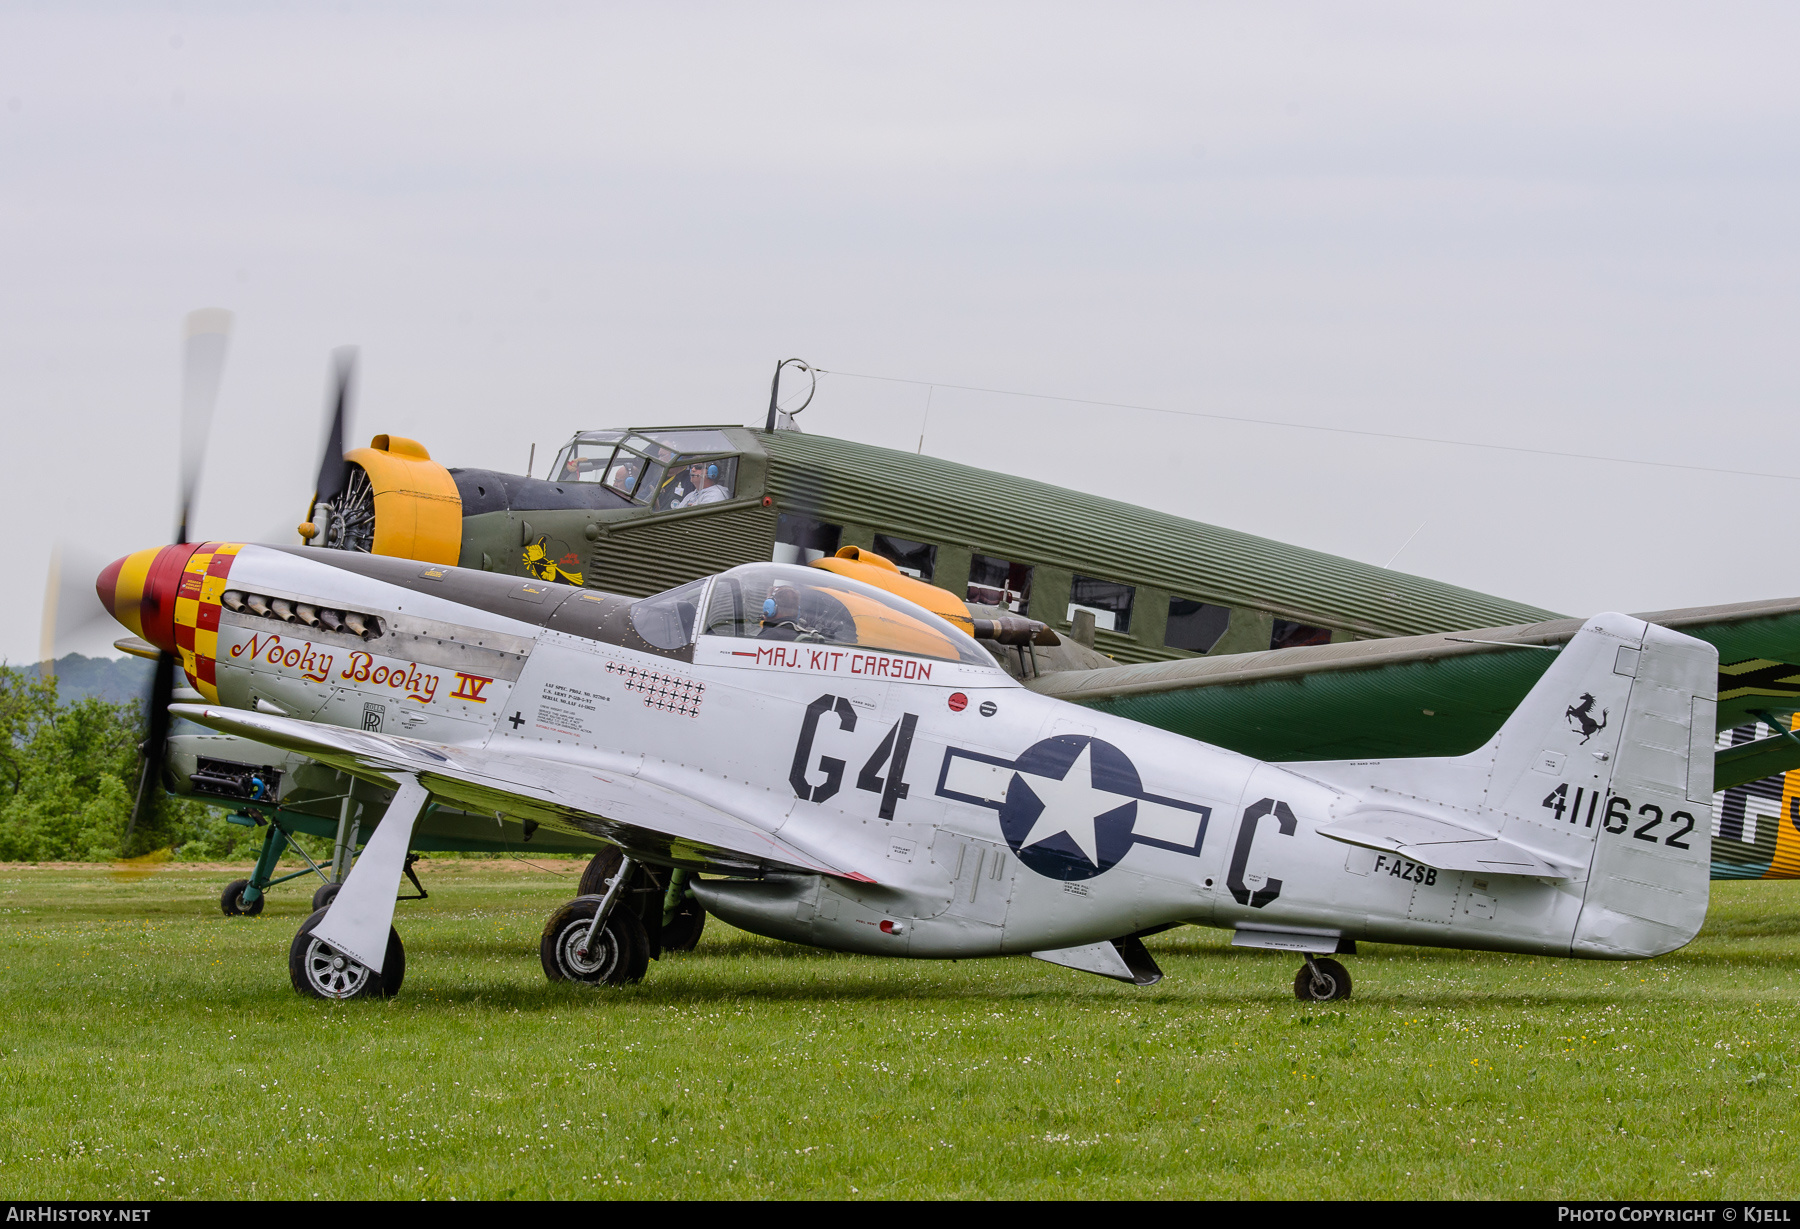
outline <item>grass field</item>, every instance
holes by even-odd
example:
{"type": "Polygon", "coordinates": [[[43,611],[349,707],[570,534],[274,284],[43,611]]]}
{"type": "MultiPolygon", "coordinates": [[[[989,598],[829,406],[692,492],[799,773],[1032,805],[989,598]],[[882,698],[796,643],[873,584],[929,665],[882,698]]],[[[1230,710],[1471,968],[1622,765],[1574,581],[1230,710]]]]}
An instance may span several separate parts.
{"type": "Polygon", "coordinates": [[[1800,883],[1718,883],[1708,927],[1689,949],[1654,962],[1604,964],[1369,946],[1349,963],[1358,988],[1350,1003],[1303,1007],[1292,998],[1290,957],[1230,950],[1222,933],[1184,929],[1149,940],[1168,978],[1143,991],[1025,959],[949,964],[837,956],[754,938],[712,922],[698,952],[660,961],[641,987],[603,992],[548,984],[537,963],[537,932],[574,880],[512,863],[422,862],[431,901],[399,906],[410,971],[397,1001],[326,1004],[300,998],[289,987],[284,956],[310,890],[279,889],[261,919],[224,919],[215,906],[223,871],[175,866],[131,881],[100,868],[0,867],[0,1197],[1250,1197],[1784,1197],[1796,1192],[1800,883]]]}

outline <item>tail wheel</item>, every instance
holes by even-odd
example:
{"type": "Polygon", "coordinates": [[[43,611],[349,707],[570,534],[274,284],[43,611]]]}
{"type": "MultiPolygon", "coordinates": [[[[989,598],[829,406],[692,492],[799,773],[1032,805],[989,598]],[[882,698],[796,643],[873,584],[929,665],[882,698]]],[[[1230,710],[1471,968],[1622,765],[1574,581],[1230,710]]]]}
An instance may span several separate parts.
{"type": "Polygon", "coordinates": [[[377,973],[351,955],[332,947],[311,933],[327,912],[322,909],[309,916],[290,945],[289,961],[291,982],[297,991],[315,998],[338,1000],[362,997],[391,997],[399,991],[406,971],[404,949],[396,931],[390,929],[382,971],[377,973]]]}
{"type": "Polygon", "coordinates": [[[649,941],[641,923],[628,909],[615,907],[588,945],[588,932],[601,901],[598,896],[577,898],[557,911],[547,922],[540,941],[540,958],[545,972],[552,981],[571,981],[599,985],[623,985],[641,980],[649,964],[649,941]]]}
{"type": "Polygon", "coordinates": [[[221,893],[220,902],[222,911],[225,916],[257,916],[262,912],[266,901],[266,895],[259,893],[254,901],[246,902],[243,898],[249,883],[249,879],[239,879],[228,884],[221,893]]]}
{"type": "Polygon", "coordinates": [[[1317,958],[1301,968],[1296,975],[1294,986],[1295,997],[1303,1002],[1323,1002],[1350,998],[1352,988],[1350,975],[1341,963],[1328,958],[1317,958]]]}

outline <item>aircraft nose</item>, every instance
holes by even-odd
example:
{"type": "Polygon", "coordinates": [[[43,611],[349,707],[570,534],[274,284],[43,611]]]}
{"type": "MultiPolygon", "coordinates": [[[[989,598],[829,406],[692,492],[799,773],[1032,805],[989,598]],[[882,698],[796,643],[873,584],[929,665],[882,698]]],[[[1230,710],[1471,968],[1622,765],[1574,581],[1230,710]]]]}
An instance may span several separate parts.
{"type": "Polygon", "coordinates": [[[97,597],[109,613],[123,626],[164,651],[175,652],[174,618],[175,602],[183,571],[197,544],[181,544],[141,550],[115,561],[102,570],[96,581],[97,597]]]}

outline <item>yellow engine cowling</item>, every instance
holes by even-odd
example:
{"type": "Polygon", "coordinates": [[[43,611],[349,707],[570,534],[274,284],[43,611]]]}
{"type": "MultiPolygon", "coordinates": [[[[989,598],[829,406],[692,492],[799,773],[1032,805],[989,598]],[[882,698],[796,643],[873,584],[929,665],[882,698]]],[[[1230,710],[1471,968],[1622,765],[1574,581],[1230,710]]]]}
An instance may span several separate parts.
{"type": "Polygon", "coordinates": [[[426,447],[411,439],[383,434],[374,436],[369,447],[346,452],[345,459],[365,471],[373,493],[375,517],[372,553],[454,566],[459,560],[463,535],[462,501],[449,470],[432,460],[426,447]]]}
{"type": "Polygon", "coordinates": [[[1060,637],[1045,624],[1017,615],[975,618],[970,608],[949,591],[906,575],[891,561],[865,548],[848,546],[840,549],[836,555],[815,560],[809,565],[858,580],[911,601],[938,615],[978,639],[1014,646],[1035,645],[1054,647],[1061,643],[1060,637]]]}
{"type": "Polygon", "coordinates": [[[847,545],[834,555],[814,560],[810,565],[869,584],[912,602],[951,622],[964,632],[974,634],[974,620],[966,605],[948,591],[901,573],[893,562],[864,548],[847,545]]]}

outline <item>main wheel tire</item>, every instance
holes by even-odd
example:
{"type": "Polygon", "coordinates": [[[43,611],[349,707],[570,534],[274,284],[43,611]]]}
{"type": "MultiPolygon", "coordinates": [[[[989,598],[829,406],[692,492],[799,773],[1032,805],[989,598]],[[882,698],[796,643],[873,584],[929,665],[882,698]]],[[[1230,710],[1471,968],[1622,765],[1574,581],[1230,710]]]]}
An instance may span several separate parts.
{"type": "Polygon", "coordinates": [[[397,932],[391,926],[382,970],[378,974],[348,954],[339,951],[315,937],[312,932],[325,916],[326,910],[318,910],[308,917],[290,945],[289,963],[291,983],[299,993],[322,999],[347,999],[359,997],[391,997],[399,991],[405,974],[405,952],[397,932]]]}
{"type": "Polygon", "coordinates": [[[661,940],[664,952],[690,952],[698,945],[706,920],[706,911],[695,901],[686,898],[681,904],[674,919],[662,928],[661,940]]]}
{"type": "Polygon", "coordinates": [[[624,856],[620,848],[612,846],[594,855],[583,872],[579,882],[577,896],[604,895],[608,884],[616,872],[624,856]]]}
{"type": "Polygon", "coordinates": [[[341,889],[342,883],[325,883],[316,889],[312,897],[311,906],[314,911],[326,909],[341,889]]]}
{"type": "Polygon", "coordinates": [[[583,951],[587,933],[602,899],[598,895],[581,897],[560,908],[547,921],[540,940],[540,959],[547,976],[553,981],[572,981],[598,985],[623,985],[641,980],[649,964],[649,943],[640,921],[628,910],[615,907],[596,936],[592,950],[583,951]]]}
{"type": "Polygon", "coordinates": [[[221,893],[220,902],[222,911],[227,917],[242,916],[257,917],[263,910],[267,895],[260,893],[253,902],[245,902],[243,896],[250,883],[249,879],[239,879],[228,884],[221,893]]]}
{"type": "Polygon", "coordinates": [[[1296,975],[1294,986],[1296,998],[1304,1002],[1323,1002],[1350,998],[1352,986],[1350,975],[1341,963],[1328,958],[1314,959],[1312,966],[1302,966],[1296,975]],[[1313,972],[1314,967],[1318,970],[1317,981],[1313,972]]]}

